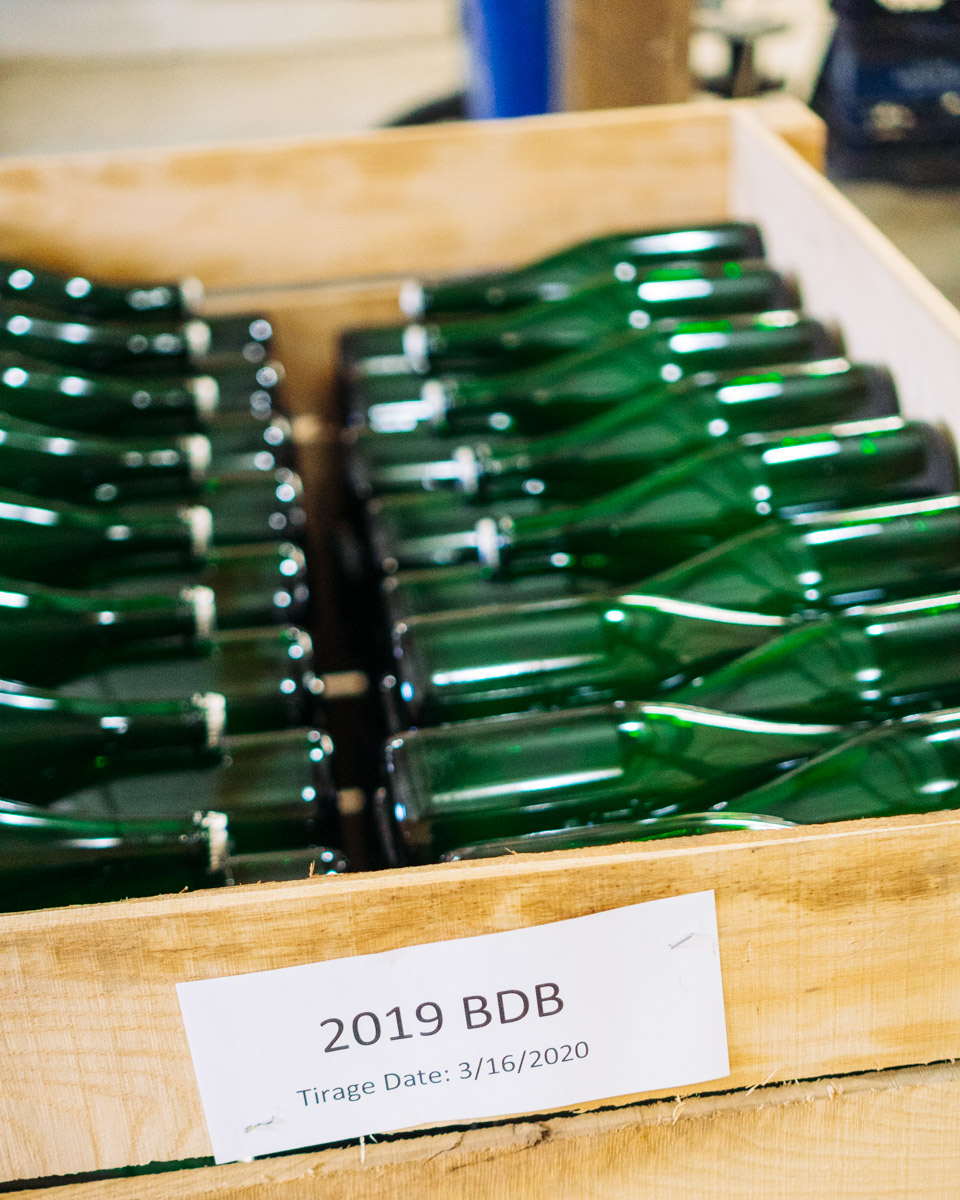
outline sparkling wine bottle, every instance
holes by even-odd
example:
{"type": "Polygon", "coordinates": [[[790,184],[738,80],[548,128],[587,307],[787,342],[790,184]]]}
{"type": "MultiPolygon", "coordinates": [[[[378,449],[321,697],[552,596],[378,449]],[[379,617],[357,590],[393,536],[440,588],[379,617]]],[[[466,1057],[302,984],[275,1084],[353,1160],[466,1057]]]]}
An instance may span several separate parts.
{"type": "Polygon", "coordinates": [[[614,705],[406,732],[387,743],[387,790],[380,804],[389,808],[412,861],[433,861],[439,853],[467,843],[600,820],[623,820],[666,815],[685,809],[699,811],[737,796],[752,785],[843,741],[851,732],[836,725],[768,722],[668,703],[614,705]]]}

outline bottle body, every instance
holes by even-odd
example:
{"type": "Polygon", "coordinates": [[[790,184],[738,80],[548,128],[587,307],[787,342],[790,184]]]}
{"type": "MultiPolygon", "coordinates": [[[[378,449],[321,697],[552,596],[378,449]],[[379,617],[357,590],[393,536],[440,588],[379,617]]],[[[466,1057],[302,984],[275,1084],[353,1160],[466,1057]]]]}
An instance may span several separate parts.
{"type": "Polygon", "coordinates": [[[781,769],[844,740],[848,732],[836,726],[767,723],[665,703],[653,705],[629,704],[465,724],[450,728],[410,731],[393,739],[387,746],[389,801],[411,861],[428,861],[447,850],[470,842],[595,821],[635,819],[681,811],[700,811],[744,791],[746,779],[771,776],[781,769]]]}
{"type": "Polygon", "coordinates": [[[785,631],[789,618],[719,608],[652,596],[632,595],[609,598],[586,598],[489,610],[482,618],[472,611],[412,619],[394,629],[395,727],[420,726],[503,714],[651,698],[742,654],[785,631]]]}
{"type": "Polygon", "coordinates": [[[942,596],[927,597],[881,605],[859,606],[842,614],[809,623],[684,686],[673,694],[678,702],[699,704],[767,719],[852,721],[875,720],[960,703],[960,665],[954,650],[960,625],[960,599],[955,592],[942,596]]]}
{"type": "Polygon", "coordinates": [[[866,731],[777,780],[745,794],[741,799],[746,810],[760,814],[773,813],[799,824],[902,815],[959,807],[957,738],[960,731],[960,713],[955,709],[909,717],[866,731]]]}

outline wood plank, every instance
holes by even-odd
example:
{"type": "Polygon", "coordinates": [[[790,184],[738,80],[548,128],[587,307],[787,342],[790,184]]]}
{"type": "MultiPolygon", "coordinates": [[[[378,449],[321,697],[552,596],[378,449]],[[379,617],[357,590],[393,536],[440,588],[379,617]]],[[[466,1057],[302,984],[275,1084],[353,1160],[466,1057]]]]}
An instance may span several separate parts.
{"type": "Polygon", "coordinates": [[[273,968],[543,923],[646,900],[712,888],[716,890],[732,1074],[717,1085],[724,1089],[960,1057],[960,941],[950,934],[960,916],[960,813],[948,813],[760,834],[723,834],[694,839],[312,880],[0,917],[0,1065],[0,1175],[9,1180],[208,1155],[209,1146],[174,989],[176,982],[273,968]]]}
{"type": "Polygon", "coordinates": [[[477,123],[392,130],[358,136],[200,148],[16,159],[0,161],[0,246],[3,254],[115,278],[196,274],[213,288],[300,284],[353,276],[466,269],[527,259],[599,230],[723,216],[726,206],[727,112],[713,104],[654,111],[559,115],[485,125],[477,123]]]}
{"type": "Polygon", "coordinates": [[[602,0],[560,0],[554,7],[554,34],[559,77],[559,107],[568,111],[683,102],[690,93],[689,56],[692,0],[602,0]]]}
{"type": "Polygon", "coordinates": [[[807,1200],[814,1194],[837,1200],[924,1200],[955,1195],[960,1159],[956,1130],[960,1115],[960,1067],[954,1063],[764,1088],[589,1114],[475,1129],[256,1162],[21,1193],[23,1200],[384,1200],[401,1196],[429,1200],[487,1200],[492,1196],[562,1196],[567,1200],[618,1200],[647,1195],[663,1200],[754,1200],[758,1197],[807,1200]]]}
{"type": "Polygon", "coordinates": [[[945,420],[960,437],[960,404],[955,383],[960,376],[960,314],[902,254],[827,181],[745,113],[735,114],[731,190],[731,210],[746,219],[761,219],[770,259],[781,269],[794,271],[801,282],[805,305],[819,317],[840,323],[851,355],[863,360],[884,363],[895,374],[905,414],[933,420],[945,420]]]}
{"type": "MultiPolygon", "coordinates": [[[[739,106],[711,102],[663,109],[549,116],[509,122],[400,129],[350,137],[0,160],[0,246],[3,254],[114,278],[196,274],[212,289],[299,285],[340,278],[488,267],[524,260],[603,229],[723,217],[727,208],[727,134],[729,114],[739,106]]],[[[788,102],[763,108],[774,128],[817,164],[822,154],[822,127],[803,105],[788,102]]]]}

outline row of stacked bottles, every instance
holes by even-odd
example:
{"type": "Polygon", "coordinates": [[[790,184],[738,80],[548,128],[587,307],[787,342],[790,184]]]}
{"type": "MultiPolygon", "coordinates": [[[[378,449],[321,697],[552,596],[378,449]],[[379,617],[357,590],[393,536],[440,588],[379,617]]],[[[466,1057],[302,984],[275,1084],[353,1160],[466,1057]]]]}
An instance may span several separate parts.
{"type": "Polygon", "coordinates": [[[344,585],[367,671],[381,678],[385,750],[375,804],[377,832],[390,863],[401,864],[617,842],[728,828],[761,828],[954,807],[960,800],[960,638],[960,481],[954,440],[943,426],[901,416],[895,384],[882,365],[848,360],[840,332],[803,313],[796,285],[765,262],[760,232],[750,225],[727,223],[599,237],[517,270],[405,285],[399,299],[406,323],[347,332],[341,346],[341,392],[349,458],[342,535],[344,585]]]}
{"type": "Polygon", "coordinates": [[[0,266],[0,907],[16,909],[343,870],[330,736],[320,722],[326,697],[362,694],[364,679],[319,674],[306,624],[310,617],[306,510],[289,421],[282,402],[283,368],[271,355],[272,326],[260,315],[197,317],[202,288],[194,282],[116,287],[9,262],[0,266]]]}

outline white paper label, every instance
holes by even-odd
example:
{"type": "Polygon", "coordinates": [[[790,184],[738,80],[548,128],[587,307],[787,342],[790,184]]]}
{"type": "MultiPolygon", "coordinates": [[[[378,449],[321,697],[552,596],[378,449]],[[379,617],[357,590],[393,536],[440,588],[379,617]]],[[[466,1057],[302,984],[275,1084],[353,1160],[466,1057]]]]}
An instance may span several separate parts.
{"type": "Polygon", "coordinates": [[[425,1124],[457,1124],[719,1079],[729,1074],[714,894],[704,892],[624,907],[547,925],[251,974],[178,984],[177,989],[216,1161],[224,1162],[425,1124]]]}

